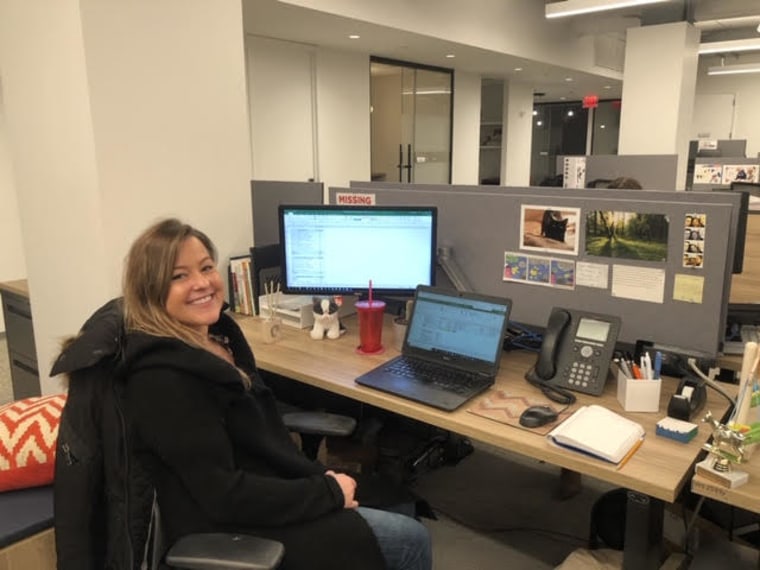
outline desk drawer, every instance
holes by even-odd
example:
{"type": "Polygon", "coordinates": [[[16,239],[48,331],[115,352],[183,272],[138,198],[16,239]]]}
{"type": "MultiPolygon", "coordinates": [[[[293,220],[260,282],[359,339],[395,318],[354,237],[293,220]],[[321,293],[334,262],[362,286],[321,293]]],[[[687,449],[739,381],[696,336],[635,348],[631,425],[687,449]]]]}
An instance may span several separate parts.
{"type": "Polygon", "coordinates": [[[36,359],[36,352],[31,311],[29,301],[21,297],[4,292],[2,296],[6,330],[6,335],[9,352],[17,352],[32,358],[36,359]]]}
{"type": "Polygon", "coordinates": [[[30,359],[24,355],[9,350],[10,366],[14,400],[41,395],[41,390],[36,360],[30,359]]]}

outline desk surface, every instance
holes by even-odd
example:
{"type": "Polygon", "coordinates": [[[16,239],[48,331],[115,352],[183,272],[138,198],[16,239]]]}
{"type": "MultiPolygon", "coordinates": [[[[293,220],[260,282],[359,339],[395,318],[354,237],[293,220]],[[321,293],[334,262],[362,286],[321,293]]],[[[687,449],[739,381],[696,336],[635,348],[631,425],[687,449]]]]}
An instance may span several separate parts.
{"type": "Polygon", "coordinates": [[[714,483],[702,476],[695,475],[691,483],[691,488],[694,493],[731,505],[752,511],[760,514],[760,455],[755,454],[748,464],[737,466],[738,470],[749,472],[749,481],[743,486],[733,489],[729,489],[714,483]]]}
{"type": "MultiPolygon", "coordinates": [[[[614,465],[554,446],[542,436],[469,413],[468,404],[453,412],[445,412],[356,384],[355,378],[398,354],[396,350],[387,346],[384,354],[368,356],[355,353],[358,342],[355,317],[346,319],[347,333],[339,339],[315,341],[310,338],[307,330],[284,327],[282,339],[273,344],[264,344],[260,319],[235,315],[236,319],[254,350],[258,366],[263,369],[381,408],[511,451],[566,468],[672,503],[691,475],[702,445],[711,435],[710,425],[700,424],[698,435],[688,445],[655,436],[655,423],[664,416],[668,401],[677,386],[675,381],[663,380],[660,413],[625,413],[615,397],[616,381],[609,382],[602,397],[595,397],[578,394],[578,406],[592,403],[601,404],[642,424],[648,434],[642,446],[619,471],[614,465]]],[[[523,379],[523,374],[535,360],[535,355],[527,352],[510,352],[503,355],[501,368],[495,387],[516,396],[536,397],[541,393],[523,379]]],[[[707,408],[717,417],[722,417],[727,409],[727,401],[709,390],[707,408]]],[[[391,319],[387,315],[382,339],[387,343],[391,337],[391,319]]]]}
{"type": "Polygon", "coordinates": [[[29,295],[27,280],[23,279],[23,280],[8,281],[4,282],[0,282],[0,293],[5,292],[12,293],[28,299],[29,295]]]}

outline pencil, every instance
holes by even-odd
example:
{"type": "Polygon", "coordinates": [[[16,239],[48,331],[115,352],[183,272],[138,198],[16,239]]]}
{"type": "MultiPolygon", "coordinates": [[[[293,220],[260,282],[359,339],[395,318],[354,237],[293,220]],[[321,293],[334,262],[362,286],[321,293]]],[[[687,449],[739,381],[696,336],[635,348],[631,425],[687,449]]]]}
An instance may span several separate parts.
{"type": "Polygon", "coordinates": [[[619,463],[616,470],[622,469],[625,465],[640,447],[645,439],[642,436],[634,445],[622,459],[619,463]]]}

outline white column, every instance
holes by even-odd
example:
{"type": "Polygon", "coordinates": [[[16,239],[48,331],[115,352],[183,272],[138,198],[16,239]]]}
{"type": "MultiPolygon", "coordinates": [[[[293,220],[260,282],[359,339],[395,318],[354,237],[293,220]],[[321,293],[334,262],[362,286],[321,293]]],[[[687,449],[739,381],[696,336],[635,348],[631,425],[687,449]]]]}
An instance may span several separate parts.
{"type": "Polygon", "coordinates": [[[619,154],[678,154],[677,189],[685,189],[690,127],[693,113],[698,61],[699,31],[691,24],[681,22],[664,25],[629,28],[627,35],[619,143],[619,154]]]}
{"type": "Polygon", "coordinates": [[[474,185],[479,183],[478,177],[480,154],[479,148],[481,101],[481,77],[476,74],[455,70],[454,75],[455,92],[453,96],[452,160],[452,184],[465,185],[474,185]]]}
{"type": "Polygon", "coordinates": [[[530,182],[532,135],[533,90],[530,85],[513,81],[509,82],[505,81],[504,87],[502,148],[501,183],[506,186],[528,186],[530,182]]]}
{"type": "Polygon", "coordinates": [[[165,0],[161,2],[108,0],[0,0],[0,58],[9,142],[16,184],[43,394],[61,390],[60,382],[47,376],[62,339],[76,332],[90,312],[120,292],[122,263],[128,247],[139,232],[160,217],[177,216],[205,230],[219,246],[223,269],[230,254],[245,252],[253,240],[249,185],[250,163],[241,8],[240,0],[209,3],[202,0],[165,0]]]}

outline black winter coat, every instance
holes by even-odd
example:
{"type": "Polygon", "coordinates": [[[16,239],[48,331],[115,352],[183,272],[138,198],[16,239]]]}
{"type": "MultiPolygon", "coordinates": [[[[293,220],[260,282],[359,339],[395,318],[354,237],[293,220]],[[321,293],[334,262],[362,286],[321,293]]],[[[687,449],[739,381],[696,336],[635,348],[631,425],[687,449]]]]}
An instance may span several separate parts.
{"type": "Polygon", "coordinates": [[[131,570],[140,568],[148,532],[153,495],[153,489],[144,470],[133,459],[128,441],[128,422],[123,413],[123,378],[121,374],[121,350],[123,338],[121,300],[112,300],[93,314],[83,326],[79,336],[64,349],[54,364],[51,376],[68,373],[69,385],[67,401],[61,417],[56,455],[54,489],[54,522],[58,570],[131,570]]]}
{"type": "Polygon", "coordinates": [[[272,393],[258,377],[252,352],[236,323],[224,313],[210,331],[228,338],[236,363],[254,381],[251,391],[244,391],[239,370],[217,356],[177,340],[134,333],[127,336],[125,362],[127,382],[126,409],[135,433],[135,448],[141,463],[147,466],[155,484],[169,541],[194,532],[239,531],[276,539],[285,544],[284,570],[352,570],[385,568],[373,531],[358,513],[343,508],[343,496],[335,479],[324,474],[325,466],[307,459],[293,442],[278,413],[272,393]]]}

